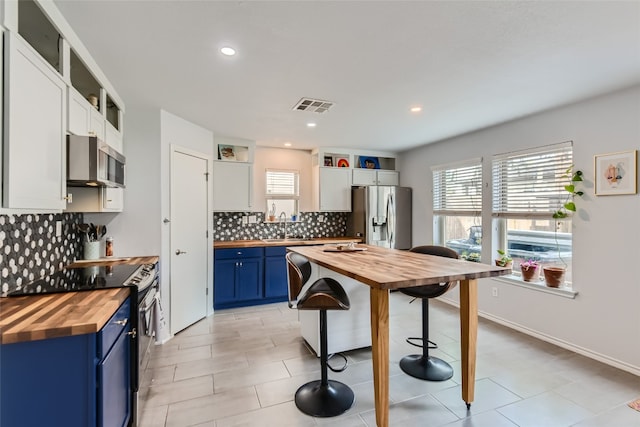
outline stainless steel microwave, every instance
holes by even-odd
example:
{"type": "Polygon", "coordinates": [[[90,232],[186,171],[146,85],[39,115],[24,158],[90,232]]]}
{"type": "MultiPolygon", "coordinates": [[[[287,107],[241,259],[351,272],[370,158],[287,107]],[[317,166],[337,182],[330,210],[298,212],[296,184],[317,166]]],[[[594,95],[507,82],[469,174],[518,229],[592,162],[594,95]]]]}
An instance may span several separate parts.
{"type": "Polygon", "coordinates": [[[124,156],[105,143],[94,136],[87,136],[67,135],[67,186],[84,186],[125,187],[125,166],[126,160],[124,156]]]}

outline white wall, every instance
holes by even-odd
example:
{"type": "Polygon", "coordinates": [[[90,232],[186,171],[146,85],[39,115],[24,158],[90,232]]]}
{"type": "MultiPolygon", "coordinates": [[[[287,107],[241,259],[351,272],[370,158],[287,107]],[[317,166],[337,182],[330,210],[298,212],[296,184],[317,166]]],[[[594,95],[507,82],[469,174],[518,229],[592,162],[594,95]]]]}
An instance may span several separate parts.
{"type": "MultiPolygon", "coordinates": [[[[483,279],[479,286],[479,311],[485,316],[640,375],[640,278],[635,268],[640,252],[640,195],[594,196],[594,155],[614,152],[640,149],[640,85],[632,88],[415,149],[401,154],[399,160],[402,185],[413,187],[413,240],[415,245],[432,243],[433,236],[432,193],[431,166],[476,157],[483,157],[483,176],[487,185],[483,200],[491,200],[490,168],[491,155],[569,140],[573,140],[575,169],[583,170],[585,196],[576,200],[578,214],[573,220],[573,288],[580,293],[572,299],[515,286],[493,279],[483,279]],[[499,298],[491,297],[491,287],[498,287],[499,298]]],[[[491,242],[491,212],[483,212],[483,241],[491,242]]],[[[489,260],[495,249],[484,245],[483,260],[489,260]]],[[[444,296],[456,302],[459,293],[453,292],[444,296]]]]}
{"type": "Polygon", "coordinates": [[[85,214],[85,223],[106,224],[108,229],[108,235],[114,237],[114,256],[159,255],[161,246],[160,195],[159,187],[160,177],[160,110],[143,109],[130,106],[125,116],[124,127],[124,153],[127,162],[126,171],[126,188],[124,192],[124,211],[120,213],[85,214]]]}
{"type": "Polygon", "coordinates": [[[299,211],[312,211],[312,181],[311,152],[303,150],[286,149],[263,147],[256,147],[253,174],[253,202],[254,210],[264,212],[266,208],[265,194],[266,194],[266,178],[265,173],[266,169],[296,170],[300,173],[299,180],[300,192],[299,211]]]}

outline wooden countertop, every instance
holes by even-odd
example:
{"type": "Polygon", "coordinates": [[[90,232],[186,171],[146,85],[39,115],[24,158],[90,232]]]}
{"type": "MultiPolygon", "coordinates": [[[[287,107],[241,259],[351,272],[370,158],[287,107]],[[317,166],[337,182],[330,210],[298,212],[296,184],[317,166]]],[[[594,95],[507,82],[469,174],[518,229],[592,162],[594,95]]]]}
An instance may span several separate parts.
{"type": "Polygon", "coordinates": [[[289,250],[303,255],[313,262],[378,289],[396,289],[438,283],[453,280],[465,280],[492,277],[510,274],[512,269],[461,260],[428,255],[361,244],[357,246],[367,250],[359,252],[325,252],[322,246],[294,247],[289,250]]]}
{"type": "Polygon", "coordinates": [[[136,257],[103,258],[92,260],[77,260],[64,268],[78,268],[96,266],[103,266],[123,264],[126,265],[135,265],[150,264],[158,262],[159,258],[158,256],[134,256],[136,257]]]}
{"type": "MultiPolygon", "coordinates": [[[[113,288],[89,291],[58,293],[17,297],[0,298],[0,343],[5,344],[76,335],[98,332],[106,323],[130,294],[130,288],[113,288]]],[[[103,266],[123,264],[128,265],[138,265],[158,262],[159,256],[135,256],[137,257],[104,258],[93,260],[77,260],[64,268],[78,268],[96,266],[103,266]]]]}
{"type": "Polygon", "coordinates": [[[0,298],[0,343],[6,344],[85,334],[98,332],[106,323],[130,294],[130,289],[126,287],[82,292],[73,292],[17,297],[0,298]]]}
{"type": "Polygon", "coordinates": [[[341,243],[351,242],[355,242],[357,243],[363,241],[359,238],[341,237],[337,237],[335,238],[316,238],[308,240],[301,240],[293,239],[276,242],[266,242],[262,240],[244,240],[222,241],[214,241],[214,249],[239,248],[275,246],[306,246],[341,243]]]}

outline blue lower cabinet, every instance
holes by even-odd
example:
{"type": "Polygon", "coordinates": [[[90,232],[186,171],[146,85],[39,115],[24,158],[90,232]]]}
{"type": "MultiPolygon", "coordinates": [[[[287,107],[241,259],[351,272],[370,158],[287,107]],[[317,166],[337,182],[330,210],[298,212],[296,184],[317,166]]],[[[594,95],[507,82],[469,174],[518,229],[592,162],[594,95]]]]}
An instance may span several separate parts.
{"type": "Polygon", "coordinates": [[[263,247],[232,249],[215,249],[214,254],[215,261],[214,270],[214,308],[218,309],[263,304],[287,300],[287,286],[286,246],[278,247],[263,247]]]}
{"type": "Polygon", "coordinates": [[[2,345],[0,349],[0,426],[25,427],[59,426],[70,427],[127,427],[131,418],[131,408],[130,353],[131,349],[129,300],[127,300],[98,334],[89,334],[2,345]],[[112,334],[115,325],[119,328],[119,334],[112,334]],[[105,330],[111,331],[104,335],[105,330]]]}
{"type": "Polygon", "coordinates": [[[225,249],[215,249],[214,254],[215,259],[214,270],[214,308],[226,308],[252,305],[262,300],[264,279],[264,248],[225,249]]]}
{"type": "Polygon", "coordinates": [[[288,287],[286,255],[286,247],[267,247],[265,250],[265,298],[269,298],[271,303],[275,300],[284,301],[288,299],[288,287]]]}

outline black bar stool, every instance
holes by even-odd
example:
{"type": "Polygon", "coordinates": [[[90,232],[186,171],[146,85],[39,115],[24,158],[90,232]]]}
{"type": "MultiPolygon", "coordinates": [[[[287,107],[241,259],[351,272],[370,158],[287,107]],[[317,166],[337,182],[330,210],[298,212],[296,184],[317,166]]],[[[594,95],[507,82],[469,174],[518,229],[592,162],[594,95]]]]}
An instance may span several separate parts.
{"type": "MultiPolygon", "coordinates": [[[[421,299],[422,303],[422,354],[408,355],[401,359],[400,364],[401,369],[407,374],[416,378],[433,381],[442,381],[450,379],[453,375],[453,369],[448,363],[441,359],[429,355],[429,348],[438,348],[435,344],[429,340],[429,312],[428,299],[435,298],[454,288],[458,281],[400,289],[401,292],[412,297],[421,299]]],[[[418,246],[409,250],[413,252],[452,258],[458,258],[458,254],[450,248],[439,246],[418,246]]],[[[415,346],[410,340],[415,338],[408,338],[406,341],[415,346]]]]}
{"type": "Polygon", "coordinates": [[[289,307],[301,310],[318,310],[320,318],[320,342],[321,380],[312,381],[303,385],[296,391],[295,398],[296,405],[303,413],[316,417],[331,417],[339,415],[351,408],[354,402],[354,393],[346,384],[333,380],[328,380],[327,327],[327,310],[348,310],[350,306],[349,298],[340,284],[332,278],[320,278],[307,287],[305,285],[311,274],[311,265],[307,258],[294,252],[288,252],[286,256],[288,267],[289,297],[289,307]]]}

